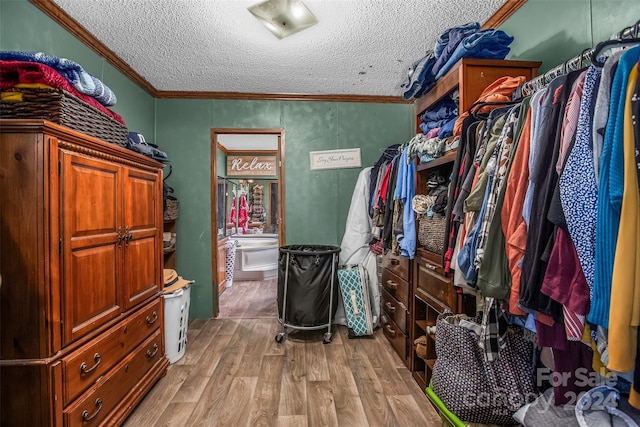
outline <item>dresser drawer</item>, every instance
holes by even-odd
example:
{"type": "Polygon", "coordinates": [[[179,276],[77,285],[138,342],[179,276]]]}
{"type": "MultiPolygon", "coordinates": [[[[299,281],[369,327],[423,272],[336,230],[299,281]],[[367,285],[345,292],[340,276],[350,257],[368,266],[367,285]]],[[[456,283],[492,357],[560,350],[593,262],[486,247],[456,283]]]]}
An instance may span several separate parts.
{"type": "Polygon", "coordinates": [[[382,276],[382,285],[384,290],[385,290],[399,302],[402,303],[405,307],[409,307],[409,285],[407,281],[402,279],[387,269],[384,269],[382,276]]]}
{"type": "Polygon", "coordinates": [[[161,330],[157,328],[154,333],[137,348],[134,353],[130,354],[115,367],[100,378],[98,382],[71,405],[63,410],[64,426],[96,426],[102,423],[113,409],[117,406],[126,395],[164,355],[162,348],[161,330]]]}
{"type": "Polygon", "coordinates": [[[453,312],[457,312],[457,293],[455,288],[451,279],[442,275],[442,268],[423,258],[416,258],[416,287],[423,290],[432,298],[444,305],[453,312]]]}
{"type": "Polygon", "coordinates": [[[403,280],[408,281],[409,279],[409,259],[401,256],[393,255],[390,251],[387,254],[383,256],[382,263],[382,267],[391,271],[403,280]]]}
{"type": "Polygon", "coordinates": [[[383,308],[387,316],[395,322],[398,327],[403,333],[407,334],[407,330],[406,326],[407,322],[407,307],[400,303],[392,296],[385,290],[383,288],[382,295],[382,302],[383,308]]]}
{"type": "Polygon", "coordinates": [[[63,385],[64,394],[63,405],[67,404],[73,400],[128,354],[153,332],[158,330],[163,322],[161,308],[161,298],[157,299],[133,314],[86,345],[62,359],[63,385]]]}
{"type": "Polygon", "coordinates": [[[394,349],[398,354],[404,363],[407,364],[407,340],[406,336],[394,322],[384,313],[381,316],[383,332],[385,336],[388,340],[394,349]]]}

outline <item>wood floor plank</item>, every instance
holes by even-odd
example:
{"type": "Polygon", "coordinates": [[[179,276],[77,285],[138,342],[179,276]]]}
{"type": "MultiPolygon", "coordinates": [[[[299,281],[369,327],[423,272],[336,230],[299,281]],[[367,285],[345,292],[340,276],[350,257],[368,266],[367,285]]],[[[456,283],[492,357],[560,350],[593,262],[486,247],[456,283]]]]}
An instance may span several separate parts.
{"type": "Polygon", "coordinates": [[[307,381],[307,417],[309,426],[327,427],[338,426],[338,422],[334,403],[334,399],[331,382],[327,381],[307,381]]]}
{"type": "Polygon", "coordinates": [[[188,376],[192,367],[171,365],[167,371],[167,375],[159,380],[127,419],[123,426],[132,427],[157,425],[157,420],[172,400],[177,391],[188,376]]]}
{"type": "Polygon", "coordinates": [[[308,427],[306,415],[289,415],[287,416],[278,416],[276,422],[276,427],[308,427]]]}
{"type": "Polygon", "coordinates": [[[429,420],[436,423],[433,425],[440,425],[440,417],[431,403],[426,397],[425,392],[413,378],[410,372],[404,367],[396,368],[400,376],[404,379],[417,407],[425,416],[429,420]]]}
{"type": "Polygon", "coordinates": [[[375,371],[366,359],[358,359],[350,360],[350,364],[353,374],[369,425],[374,426],[386,427],[398,425],[384,393],[375,371]]]}
{"type": "Polygon", "coordinates": [[[244,377],[238,376],[233,379],[216,425],[220,427],[239,427],[246,426],[249,420],[251,403],[253,398],[258,377],[244,377]]]}
{"type": "Polygon", "coordinates": [[[336,345],[333,343],[325,348],[332,387],[335,407],[338,424],[342,426],[367,426],[368,422],[366,416],[350,366],[345,353],[343,345],[336,345]]]}
{"type": "Polygon", "coordinates": [[[305,342],[306,369],[306,381],[326,381],[330,380],[325,351],[325,346],[331,344],[323,344],[321,339],[310,341],[305,342]]]}
{"type": "Polygon", "coordinates": [[[406,426],[417,425],[424,426],[429,425],[424,415],[416,406],[412,395],[391,395],[393,396],[386,396],[390,406],[400,426],[406,426]]]}
{"type": "Polygon", "coordinates": [[[234,347],[227,347],[224,351],[221,358],[203,391],[201,397],[193,411],[186,425],[195,426],[208,426],[215,425],[222,410],[223,406],[239,365],[242,355],[242,348],[234,347]]]}
{"type": "Polygon", "coordinates": [[[286,339],[282,345],[285,347],[285,354],[278,415],[306,415],[307,402],[306,389],[305,348],[304,344],[296,343],[286,339]]]}
{"type": "Polygon", "coordinates": [[[222,326],[222,322],[209,322],[202,327],[200,332],[197,337],[193,339],[188,338],[186,347],[190,350],[185,352],[184,356],[175,363],[179,365],[185,365],[194,364],[198,361],[213,338],[218,332],[222,326]]]}
{"type": "Polygon", "coordinates": [[[258,319],[254,319],[254,326],[250,334],[244,338],[252,344],[247,346],[242,358],[238,373],[239,376],[256,377],[260,374],[262,363],[262,358],[275,341],[269,332],[272,330],[271,325],[258,319]]]}
{"type": "Polygon", "coordinates": [[[172,402],[167,407],[158,420],[155,426],[174,427],[183,427],[185,424],[185,420],[188,419],[196,404],[192,402],[172,402]]]}
{"type": "Polygon", "coordinates": [[[362,340],[363,349],[368,356],[368,361],[375,371],[378,379],[383,389],[384,395],[404,395],[409,393],[406,383],[398,373],[396,367],[390,362],[390,358],[388,352],[380,350],[380,347],[375,338],[368,338],[362,340]]]}
{"type": "MultiPolygon", "coordinates": [[[[216,335],[209,341],[209,344],[202,355],[198,360],[197,369],[193,369],[174,397],[173,401],[178,402],[197,402],[200,398],[205,387],[218,364],[223,353],[231,340],[232,335],[216,335]]],[[[222,322],[218,322],[218,331],[222,322]]]]}
{"type": "Polygon", "coordinates": [[[254,427],[270,427],[275,425],[278,414],[278,410],[280,398],[284,361],[284,356],[278,355],[265,355],[262,359],[262,364],[255,391],[250,413],[248,425],[254,427]]]}

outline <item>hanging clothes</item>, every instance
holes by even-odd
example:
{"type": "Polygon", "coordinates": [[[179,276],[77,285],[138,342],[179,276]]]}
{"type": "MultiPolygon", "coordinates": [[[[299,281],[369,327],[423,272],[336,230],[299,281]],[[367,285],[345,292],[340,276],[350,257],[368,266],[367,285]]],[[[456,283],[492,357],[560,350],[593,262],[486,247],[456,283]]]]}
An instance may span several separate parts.
{"type": "Polygon", "coordinates": [[[640,51],[640,47],[627,49],[620,59],[613,81],[611,91],[611,102],[604,141],[602,155],[600,159],[597,221],[595,259],[595,272],[593,290],[593,298],[590,309],[589,321],[608,328],[612,274],[620,220],[620,209],[624,185],[622,173],[623,167],[623,125],[626,85],[631,70],[636,64],[640,51]]]}

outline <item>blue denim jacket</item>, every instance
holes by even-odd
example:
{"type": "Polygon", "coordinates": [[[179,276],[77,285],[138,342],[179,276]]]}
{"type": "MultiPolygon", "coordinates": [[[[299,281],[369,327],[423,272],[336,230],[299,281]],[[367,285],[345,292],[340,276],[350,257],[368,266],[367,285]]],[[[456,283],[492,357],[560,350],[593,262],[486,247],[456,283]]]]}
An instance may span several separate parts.
{"type": "Polygon", "coordinates": [[[477,23],[471,23],[456,27],[451,28],[446,31],[440,36],[435,45],[434,50],[437,60],[433,67],[432,72],[433,76],[437,76],[442,68],[448,61],[451,56],[458,46],[466,37],[479,31],[480,25],[477,23]],[[446,45],[442,46],[442,45],[446,39],[446,45]]]}
{"type": "Polygon", "coordinates": [[[449,43],[451,39],[451,33],[460,32],[468,32],[468,34],[478,31],[480,28],[480,24],[477,22],[472,22],[459,26],[450,28],[446,30],[440,35],[436,41],[434,48],[434,53],[437,59],[439,58],[449,43]]]}
{"type": "Polygon", "coordinates": [[[514,38],[501,30],[487,29],[475,33],[468,36],[460,42],[445,64],[438,71],[436,75],[436,80],[443,76],[447,72],[462,58],[504,59],[510,51],[509,45],[513,42],[514,38]]]}
{"type": "Polygon", "coordinates": [[[406,83],[401,86],[406,88],[402,98],[407,99],[416,98],[420,96],[435,84],[433,80],[432,69],[435,62],[435,57],[432,51],[430,52],[413,66],[413,70],[406,83]]]}

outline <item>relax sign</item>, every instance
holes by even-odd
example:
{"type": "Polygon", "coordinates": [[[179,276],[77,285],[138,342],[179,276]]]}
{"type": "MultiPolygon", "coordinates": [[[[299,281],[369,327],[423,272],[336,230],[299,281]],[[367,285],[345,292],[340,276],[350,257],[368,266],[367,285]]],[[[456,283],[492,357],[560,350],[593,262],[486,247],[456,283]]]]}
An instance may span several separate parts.
{"type": "Polygon", "coordinates": [[[277,171],[276,164],[276,156],[264,156],[242,155],[227,155],[227,176],[262,176],[271,177],[276,176],[277,171]]]}

